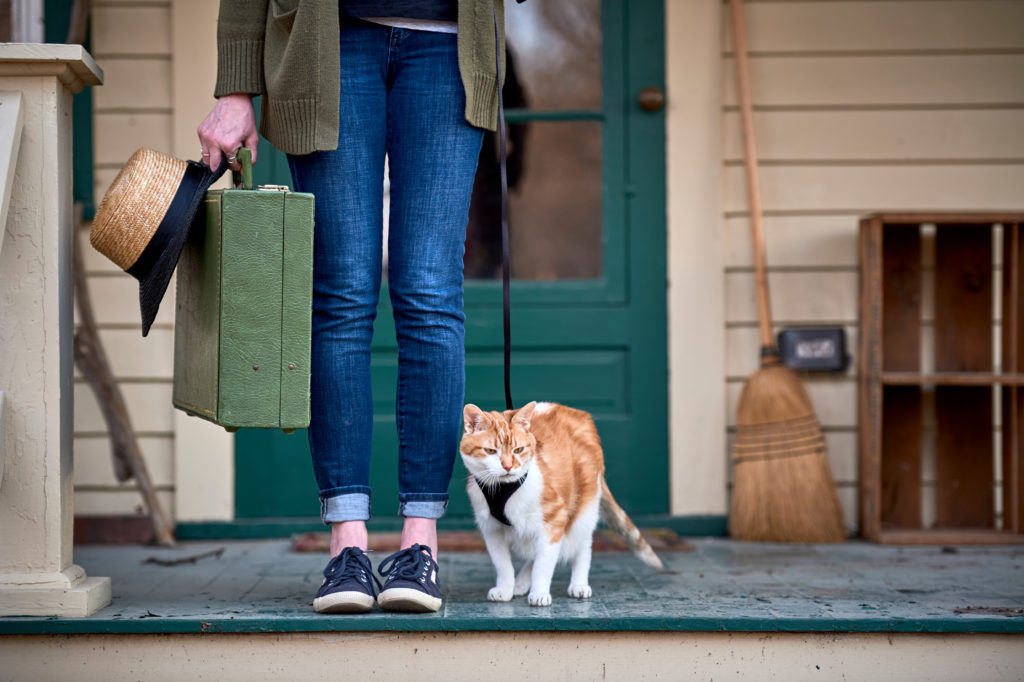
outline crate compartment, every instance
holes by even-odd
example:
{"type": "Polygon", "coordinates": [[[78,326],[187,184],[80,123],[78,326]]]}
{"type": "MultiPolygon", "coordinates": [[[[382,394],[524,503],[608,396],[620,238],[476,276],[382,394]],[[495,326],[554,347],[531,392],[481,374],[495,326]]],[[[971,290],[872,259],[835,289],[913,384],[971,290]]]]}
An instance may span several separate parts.
{"type": "Polygon", "coordinates": [[[1021,215],[874,214],[861,220],[861,325],[859,383],[860,522],[863,535],[877,542],[1022,542],[1021,426],[1024,421],[1024,379],[1019,368],[1024,349],[1018,328],[1024,309],[1020,296],[1021,215]]]}

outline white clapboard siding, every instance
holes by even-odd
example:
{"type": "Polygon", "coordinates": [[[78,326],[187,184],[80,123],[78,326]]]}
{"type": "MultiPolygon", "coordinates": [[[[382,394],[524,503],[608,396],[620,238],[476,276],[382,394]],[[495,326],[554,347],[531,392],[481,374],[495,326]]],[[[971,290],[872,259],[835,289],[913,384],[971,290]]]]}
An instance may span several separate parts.
{"type": "MultiPolygon", "coordinates": [[[[975,160],[1024,160],[1024,135],[1018,134],[1024,127],[1024,109],[947,109],[943,110],[805,111],[757,111],[754,116],[759,159],[763,162],[786,161],[837,163],[843,161],[875,161],[904,162],[908,160],[933,162],[975,160]]],[[[723,120],[723,133],[725,140],[725,160],[732,163],[742,162],[743,156],[740,113],[728,111],[723,120]]]]}
{"type": "Polygon", "coordinates": [[[110,113],[96,116],[94,125],[95,163],[107,169],[120,169],[135,150],[145,147],[170,154],[172,150],[171,127],[171,116],[167,113],[110,113]]]}
{"type": "MultiPolygon", "coordinates": [[[[141,495],[138,490],[132,487],[95,489],[89,488],[75,490],[74,509],[76,516],[141,515],[145,514],[145,507],[141,495]]],[[[174,500],[173,490],[158,489],[157,496],[163,510],[173,518],[174,500]]]]}
{"type": "Polygon", "coordinates": [[[110,274],[122,272],[120,268],[101,253],[93,248],[89,242],[89,238],[92,222],[86,222],[78,232],[78,237],[81,241],[83,261],[87,275],[100,274],[110,274]]]}
{"type": "MultiPolygon", "coordinates": [[[[149,379],[164,380],[173,375],[173,353],[174,333],[172,328],[153,328],[145,338],[141,336],[141,324],[136,328],[99,328],[99,337],[114,376],[118,380],[127,379],[136,382],[149,379]]],[[[80,373],[76,370],[76,381],[83,381],[80,373]]]]}
{"type": "MultiPolygon", "coordinates": [[[[168,382],[162,383],[153,382],[135,383],[122,381],[119,385],[134,429],[138,432],[169,434],[173,429],[172,385],[168,382]]],[[[76,433],[106,433],[106,424],[93,392],[87,384],[77,382],[74,386],[74,397],[75,429],[76,433]]]]}
{"type": "MultiPolygon", "coordinates": [[[[866,56],[768,56],[750,59],[752,99],[755,106],[845,106],[854,107],[877,106],[1003,105],[1024,103],[1024,89],[1020,86],[1024,65],[1024,54],[878,56],[870,54],[866,56]]],[[[738,106],[735,84],[735,62],[728,56],[723,63],[723,101],[726,106],[738,106]]]]}
{"type": "MultiPolygon", "coordinates": [[[[141,330],[141,317],[138,294],[138,281],[125,273],[114,273],[110,275],[96,275],[87,278],[87,285],[93,305],[97,323],[101,328],[109,325],[126,326],[137,326],[141,330]]],[[[174,323],[175,280],[173,278],[160,304],[154,325],[165,326],[174,323]]]]}
{"type": "MultiPolygon", "coordinates": [[[[104,195],[118,173],[118,169],[104,165],[94,166],[94,174],[93,185],[96,198],[104,195]]],[[[101,115],[97,114],[95,118],[99,119],[101,115]]]]}
{"type": "MultiPolygon", "coordinates": [[[[764,2],[746,2],[762,197],[775,324],[843,323],[853,353],[858,335],[858,218],[865,213],[889,210],[953,211],[1024,210],[1024,47],[1024,3],[981,0],[960,1],[764,2]]],[[[744,378],[757,367],[758,341],[741,136],[728,10],[724,5],[722,201],[725,267],[728,419],[732,421],[744,378]]],[[[857,524],[856,365],[841,377],[802,377],[827,436],[829,457],[848,526],[857,524]]],[[[934,522],[934,415],[926,392],[922,451],[924,525],[934,522]]],[[[933,364],[934,292],[930,286],[930,254],[926,240],[923,258],[926,285],[922,297],[922,368],[933,364]]]]}
{"type": "Polygon", "coordinates": [[[123,58],[119,57],[102,60],[102,66],[105,76],[104,86],[94,90],[94,108],[97,113],[109,113],[111,109],[121,112],[134,110],[153,111],[169,111],[172,106],[171,92],[169,87],[171,63],[169,58],[123,58]]]}
{"type": "MultiPolygon", "coordinates": [[[[143,146],[170,153],[173,148],[172,117],[174,105],[171,78],[171,2],[167,0],[94,0],[92,7],[92,50],[105,72],[105,85],[94,92],[94,191],[100,198],[133,151],[143,146]]],[[[172,405],[174,282],[168,288],[150,336],[142,338],[137,282],[88,245],[83,239],[84,265],[100,338],[119,384],[150,470],[168,512],[174,506],[173,415],[172,405]]],[[[113,477],[105,422],[88,384],[78,376],[75,383],[76,477],[76,514],[137,514],[142,501],[133,484],[117,484],[113,477]]]]}
{"type": "MultiPolygon", "coordinates": [[[[872,166],[851,165],[793,166],[769,166],[760,168],[762,205],[765,211],[796,212],[821,212],[840,211],[865,213],[876,210],[992,211],[1021,209],[1024,204],[1024,163],[1015,165],[995,164],[980,164],[872,166]]],[[[723,208],[729,214],[748,211],[744,171],[741,166],[728,166],[723,173],[723,208]]]]}
{"type": "MultiPolygon", "coordinates": [[[[857,240],[858,219],[856,215],[785,215],[781,216],[767,216],[764,221],[767,262],[773,267],[856,267],[858,263],[857,240]]],[[[749,218],[743,215],[725,217],[723,244],[726,268],[752,267],[749,218]]]]}
{"type": "MultiPolygon", "coordinates": [[[[1017,0],[971,0],[924,2],[917,0],[884,2],[857,0],[844,1],[760,2],[746,2],[749,51],[756,52],[906,51],[911,50],[943,51],[1024,49],[1024,4],[1017,0]]],[[[725,49],[732,52],[733,46],[731,31],[725,32],[725,49]]],[[[724,6],[723,26],[728,26],[728,5],[724,6]]]]}
{"type": "Polygon", "coordinates": [[[110,55],[137,55],[170,54],[170,9],[169,5],[136,6],[132,5],[110,6],[97,6],[92,13],[93,25],[91,51],[100,62],[110,55]]]}
{"type": "MultiPolygon", "coordinates": [[[[76,486],[96,487],[101,486],[114,487],[133,483],[121,484],[115,479],[110,446],[110,439],[105,436],[80,436],[75,438],[74,467],[74,478],[76,486]]],[[[169,436],[141,436],[137,440],[151,478],[155,485],[169,487],[174,486],[173,453],[173,439],[169,436]]]]}
{"type": "MultiPolygon", "coordinates": [[[[832,271],[771,272],[768,277],[773,318],[776,323],[855,322],[858,316],[858,273],[854,271],[832,271]]],[[[726,276],[726,319],[728,323],[755,323],[757,319],[754,278],[752,272],[728,272],[726,276]]]]}

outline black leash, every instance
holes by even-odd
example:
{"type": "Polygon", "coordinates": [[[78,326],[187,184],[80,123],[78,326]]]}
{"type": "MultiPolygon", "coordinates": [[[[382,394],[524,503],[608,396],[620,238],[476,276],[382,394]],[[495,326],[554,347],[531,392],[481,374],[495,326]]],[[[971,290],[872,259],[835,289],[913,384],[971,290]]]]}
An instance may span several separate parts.
{"type": "Polygon", "coordinates": [[[506,155],[506,132],[502,88],[501,51],[500,31],[496,9],[494,13],[495,25],[497,85],[498,97],[498,126],[501,202],[502,281],[503,303],[504,369],[504,385],[506,409],[513,409],[510,384],[511,337],[510,330],[510,261],[508,203],[508,189],[506,155]]]}

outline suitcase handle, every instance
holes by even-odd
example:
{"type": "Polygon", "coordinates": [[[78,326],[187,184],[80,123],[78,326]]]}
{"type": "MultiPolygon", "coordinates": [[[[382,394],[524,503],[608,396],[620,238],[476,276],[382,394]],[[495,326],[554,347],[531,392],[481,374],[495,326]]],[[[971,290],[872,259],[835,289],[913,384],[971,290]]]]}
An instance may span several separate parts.
{"type": "Polygon", "coordinates": [[[232,177],[234,186],[239,189],[246,190],[254,190],[253,182],[252,159],[251,150],[245,147],[240,147],[237,153],[237,159],[241,165],[241,173],[232,170],[232,177]]]}

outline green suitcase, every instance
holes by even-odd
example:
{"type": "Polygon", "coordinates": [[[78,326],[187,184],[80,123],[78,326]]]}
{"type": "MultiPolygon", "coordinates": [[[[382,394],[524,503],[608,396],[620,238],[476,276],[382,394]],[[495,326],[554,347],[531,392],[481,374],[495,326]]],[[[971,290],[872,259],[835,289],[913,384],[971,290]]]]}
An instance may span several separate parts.
{"type": "Polygon", "coordinates": [[[314,196],[268,185],[253,192],[248,150],[238,152],[243,166],[242,189],[210,190],[177,266],[177,281],[173,397],[174,407],[216,423],[231,431],[241,427],[295,429],[309,426],[309,406],[314,196]]]}

